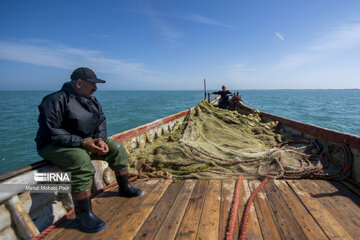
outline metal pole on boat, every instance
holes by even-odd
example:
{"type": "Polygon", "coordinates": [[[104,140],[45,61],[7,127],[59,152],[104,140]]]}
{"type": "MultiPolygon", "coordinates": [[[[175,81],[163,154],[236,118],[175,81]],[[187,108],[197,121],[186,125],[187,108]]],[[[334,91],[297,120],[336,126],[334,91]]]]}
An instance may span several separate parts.
{"type": "Polygon", "coordinates": [[[207,98],[206,85],[206,79],[204,79],[204,93],[205,97],[204,95],[204,100],[208,99],[207,98]]]}

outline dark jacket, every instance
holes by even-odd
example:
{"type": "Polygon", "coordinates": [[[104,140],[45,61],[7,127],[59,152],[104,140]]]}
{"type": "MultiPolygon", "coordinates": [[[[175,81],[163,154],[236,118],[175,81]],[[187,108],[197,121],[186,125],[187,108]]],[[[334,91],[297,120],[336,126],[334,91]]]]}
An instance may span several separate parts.
{"type": "Polygon", "coordinates": [[[38,120],[39,126],[38,132],[35,140],[37,144],[37,149],[41,149],[47,145],[52,144],[65,147],[81,147],[84,140],[84,138],[102,138],[105,142],[106,138],[106,120],[100,104],[95,97],[88,99],[77,95],[72,89],[70,82],[65,83],[60,91],[51,94],[45,97],[44,98],[38,108],[40,113],[38,120]]]}
{"type": "Polygon", "coordinates": [[[223,91],[225,90],[219,90],[221,91],[213,92],[213,94],[217,94],[221,95],[220,101],[227,101],[229,100],[229,96],[227,96],[233,94],[229,91],[227,90],[223,91]]]}

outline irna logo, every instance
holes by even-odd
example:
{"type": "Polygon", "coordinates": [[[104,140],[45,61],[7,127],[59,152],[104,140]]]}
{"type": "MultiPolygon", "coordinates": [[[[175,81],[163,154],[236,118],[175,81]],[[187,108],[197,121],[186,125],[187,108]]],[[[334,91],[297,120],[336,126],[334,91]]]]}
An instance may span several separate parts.
{"type": "Polygon", "coordinates": [[[62,173],[58,172],[54,173],[36,173],[35,171],[34,176],[34,180],[38,182],[70,182],[71,177],[70,173],[62,173]]]}

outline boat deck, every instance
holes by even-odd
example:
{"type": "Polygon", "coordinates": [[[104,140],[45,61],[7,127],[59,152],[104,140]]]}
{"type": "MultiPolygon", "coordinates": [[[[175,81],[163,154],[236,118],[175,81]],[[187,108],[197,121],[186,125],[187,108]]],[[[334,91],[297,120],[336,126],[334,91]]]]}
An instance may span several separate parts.
{"type": "MultiPolygon", "coordinates": [[[[196,180],[174,181],[160,179],[143,182],[134,182],[133,185],[143,190],[143,195],[139,197],[130,199],[117,196],[117,187],[111,188],[92,199],[94,213],[106,222],[106,228],[100,232],[88,234],[80,232],[74,227],[74,214],[64,221],[45,237],[45,239],[126,239],[200,239],[204,240],[213,239],[224,239],[227,228],[230,207],[231,207],[236,180],[196,180]]],[[[350,189],[342,183],[322,180],[276,180],[268,182],[255,198],[250,213],[246,237],[248,239],[360,239],[360,194],[358,189],[350,189]]],[[[261,182],[257,180],[243,180],[240,192],[240,200],[233,238],[238,240],[241,220],[245,204],[251,194],[261,182]]]]}

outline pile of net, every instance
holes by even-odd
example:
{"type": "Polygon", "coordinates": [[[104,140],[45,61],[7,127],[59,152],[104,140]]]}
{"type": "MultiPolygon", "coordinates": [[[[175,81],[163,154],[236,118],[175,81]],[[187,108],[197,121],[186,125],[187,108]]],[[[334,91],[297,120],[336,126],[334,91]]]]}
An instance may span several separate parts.
{"type": "Polygon", "coordinates": [[[156,138],[153,142],[134,150],[129,156],[129,163],[130,171],[146,177],[163,177],[179,179],[193,178],[198,179],[211,179],[234,178],[241,175],[249,179],[262,177],[281,178],[307,178],[312,177],[331,178],[348,175],[351,163],[349,150],[342,146],[335,146],[331,148],[321,149],[315,140],[293,139],[284,133],[277,122],[260,119],[258,112],[247,115],[239,114],[238,112],[217,108],[203,100],[191,110],[185,121],[174,126],[173,131],[156,138]]]}

